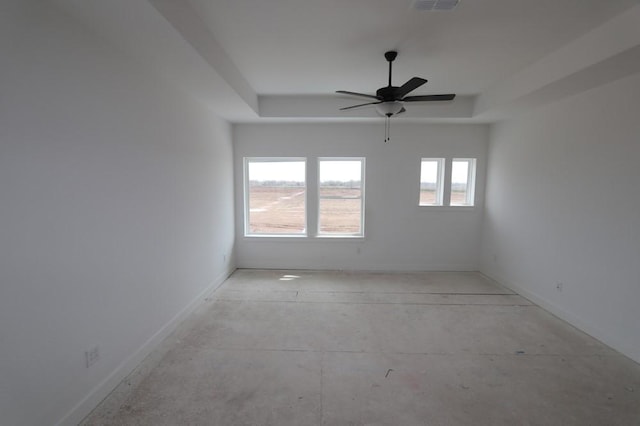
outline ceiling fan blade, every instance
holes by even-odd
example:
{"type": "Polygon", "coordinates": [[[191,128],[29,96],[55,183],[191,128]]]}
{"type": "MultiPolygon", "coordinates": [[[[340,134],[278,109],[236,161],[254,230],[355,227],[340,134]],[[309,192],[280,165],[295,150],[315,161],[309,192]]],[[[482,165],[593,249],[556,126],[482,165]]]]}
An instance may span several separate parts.
{"type": "Polygon", "coordinates": [[[399,88],[395,90],[394,94],[396,99],[402,98],[407,94],[412,91],[421,86],[427,82],[428,80],[417,77],[413,77],[399,88]]]}
{"type": "Polygon", "coordinates": [[[370,105],[379,104],[383,102],[381,101],[376,101],[378,102],[373,102],[362,104],[355,105],[347,107],[340,108],[340,110],[347,110],[370,105]]]}
{"type": "Polygon", "coordinates": [[[340,91],[336,91],[336,93],[349,95],[353,96],[362,97],[379,100],[381,99],[378,96],[360,93],[347,91],[338,90],[340,91]]]}
{"type": "Polygon", "coordinates": [[[440,101],[449,101],[454,99],[456,95],[454,94],[441,94],[439,95],[412,96],[406,97],[401,100],[404,102],[419,102],[440,101]]]}
{"type": "Polygon", "coordinates": [[[395,114],[396,115],[402,114],[402,113],[406,112],[406,110],[403,106],[402,109],[395,114]]]}

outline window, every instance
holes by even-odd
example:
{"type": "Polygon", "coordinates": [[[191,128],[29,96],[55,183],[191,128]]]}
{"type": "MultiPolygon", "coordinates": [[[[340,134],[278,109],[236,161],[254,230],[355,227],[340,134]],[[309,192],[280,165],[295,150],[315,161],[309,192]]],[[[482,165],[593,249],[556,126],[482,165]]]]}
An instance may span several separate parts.
{"type": "Polygon", "coordinates": [[[451,174],[451,185],[450,206],[474,206],[475,171],[476,160],[471,158],[463,159],[458,159],[454,158],[452,161],[451,174]]]}
{"type": "Polygon", "coordinates": [[[364,237],[364,196],[365,158],[337,157],[318,158],[316,163],[311,163],[307,170],[307,158],[294,158],[244,157],[244,235],[250,237],[272,236],[279,237],[364,237]],[[311,190],[310,209],[307,209],[307,184],[306,177],[308,177],[311,190]]]}
{"type": "Polygon", "coordinates": [[[245,235],[306,235],[306,160],[302,158],[245,158],[245,235]]]}
{"type": "Polygon", "coordinates": [[[475,190],[476,158],[455,158],[451,159],[439,158],[423,158],[421,162],[420,189],[419,206],[474,206],[475,190]],[[445,188],[445,179],[447,187],[445,188]]]}
{"type": "Polygon", "coordinates": [[[318,162],[319,175],[318,188],[319,202],[318,235],[363,236],[364,211],[363,205],[364,175],[364,158],[321,158],[318,162]]]}
{"type": "Polygon", "coordinates": [[[420,189],[419,206],[439,206],[443,205],[443,186],[444,164],[444,158],[423,158],[421,162],[420,185],[420,189]]]}

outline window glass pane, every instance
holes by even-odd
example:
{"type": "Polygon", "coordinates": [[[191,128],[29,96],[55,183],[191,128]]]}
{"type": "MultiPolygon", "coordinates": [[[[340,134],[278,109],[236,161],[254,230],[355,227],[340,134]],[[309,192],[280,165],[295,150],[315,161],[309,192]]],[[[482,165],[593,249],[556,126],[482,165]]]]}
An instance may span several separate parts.
{"type": "Polygon", "coordinates": [[[420,198],[419,205],[423,206],[428,205],[442,205],[442,159],[423,159],[421,163],[420,190],[420,198]]]}
{"type": "Polygon", "coordinates": [[[359,160],[319,160],[319,234],[328,234],[362,235],[363,201],[362,191],[363,185],[362,179],[363,161],[359,160]]]}
{"type": "Polygon", "coordinates": [[[360,234],[361,230],[361,203],[360,199],[320,199],[320,204],[319,208],[320,214],[320,233],[337,234],[360,234]]]}
{"type": "Polygon", "coordinates": [[[475,172],[475,159],[453,159],[452,164],[451,189],[451,200],[450,204],[453,206],[469,206],[473,205],[473,180],[475,172]]]}
{"type": "Polygon", "coordinates": [[[248,190],[247,223],[248,227],[247,234],[305,234],[306,224],[305,206],[306,202],[305,161],[288,161],[248,160],[247,165],[248,190]]]}

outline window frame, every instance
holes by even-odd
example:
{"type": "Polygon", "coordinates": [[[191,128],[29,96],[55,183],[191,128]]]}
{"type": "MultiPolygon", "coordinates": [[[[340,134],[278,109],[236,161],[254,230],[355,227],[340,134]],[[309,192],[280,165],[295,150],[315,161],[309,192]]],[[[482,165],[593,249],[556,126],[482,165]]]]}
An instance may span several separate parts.
{"type": "Polygon", "coordinates": [[[444,188],[446,159],[442,157],[425,157],[420,159],[419,179],[418,207],[441,207],[445,206],[444,199],[444,188]],[[436,181],[436,203],[430,204],[422,204],[421,200],[422,186],[422,166],[424,162],[437,162],[436,181]]]}
{"type": "Polygon", "coordinates": [[[366,157],[318,157],[316,162],[317,166],[316,186],[317,194],[317,203],[316,216],[317,222],[316,237],[321,238],[364,238],[365,234],[365,192],[366,161],[366,157]],[[356,233],[330,233],[321,231],[321,215],[320,211],[322,199],[333,199],[337,197],[321,197],[321,163],[324,161],[360,161],[360,169],[360,231],[356,233]]]}
{"type": "MultiPolygon", "coordinates": [[[[470,157],[464,158],[451,158],[451,171],[453,174],[453,164],[456,162],[468,162],[467,173],[466,196],[466,204],[453,204],[450,196],[449,205],[453,207],[469,208],[475,206],[475,195],[476,177],[477,173],[476,169],[477,159],[470,157]]],[[[450,194],[453,194],[453,178],[450,179],[450,194]]]]}
{"type": "Polygon", "coordinates": [[[254,238],[306,238],[308,235],[308,181],[307,176],[308,172],[307,161],[307,157],[244,157],[243,162],[243,181],[244,191],[243,197],[244,205],[244,236],[254,238]],[[298,233],[260,233],[250,232],[250,207],[250,191],[249,166],[251,162],[256,163],[295,162],[304,162],[304,188],[305,192],[304,199],[304,210],[303,214],[304,222],[304,228],[302,232],[298,233]]]}

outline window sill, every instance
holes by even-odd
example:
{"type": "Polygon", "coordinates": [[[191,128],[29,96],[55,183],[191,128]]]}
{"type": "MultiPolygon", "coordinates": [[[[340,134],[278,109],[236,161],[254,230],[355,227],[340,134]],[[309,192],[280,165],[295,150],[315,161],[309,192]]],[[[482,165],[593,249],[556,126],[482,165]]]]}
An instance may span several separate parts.
{"type": "Polygon", "coordinates": [[[461,211],[470,212],[475,211],[477,206],[438,206],[422,205],[417,208],[422,211],[436,212],[440,212],[461,211]]]}
{"type": "Polygon", "coordinates": [[[323,241],[325,242],[338,240],[345,241],[353,241],[360,242],[365,240],[365,236],[339,235],[294,236],[284,235],[247,235],[243,236],[243,241],[258,242],[294,242],[298,243],[302,242],[309,243],[323,241]]]}
{"type": "Polygon", "coordinates": [[[324,234],[320,234],[309,238],[320,239],[330,239],[328,240],[335,239],[347,240],[351,239],[358,240],[362,240],[364,239],[364,235],[340,235],[324,234]]]}

